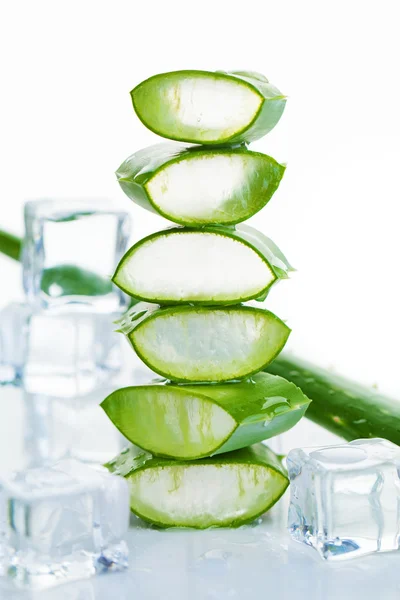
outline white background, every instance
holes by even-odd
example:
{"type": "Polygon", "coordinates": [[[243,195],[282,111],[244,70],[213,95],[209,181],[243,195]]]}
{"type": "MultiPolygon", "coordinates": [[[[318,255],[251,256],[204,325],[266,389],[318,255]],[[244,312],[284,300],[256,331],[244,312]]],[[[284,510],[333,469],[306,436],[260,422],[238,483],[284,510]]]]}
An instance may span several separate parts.
{"type": "MultiPolygon", "coordinates": [[[[383,391],[400,394],[398,378],[399,294],[399,183],[400,133],[399,20],[397,0],[323,2],[315,0],[178,1],[62,0],[3,2],[0,10],[1,102],[0,119],[0,225],[22,234],[22,204],[28,198],[68,196],[106,196],[120,201],[135,217],[135,239],[164,226],[164,221],[130,204],[115,182],[114,171],[131,152],[157,141],[156,136],[144,128],[132,111],[129,92],[136,84],[154,73],[182,68],[217,69],[248,69],[261,71],[290,98],[281,122],[267,137],[252,146],[289,165],[283,182],[269,205],[251,221],[275,240],[299,271],[292,281],[279,285],[270,296],[269,306],[293,327],[291,346],[300,354],[367,383],[378,382],[383,391]]],[[[0,258],[2,298],[4,302],[19,293],[19,268],[8,259],[0,258]]]]}

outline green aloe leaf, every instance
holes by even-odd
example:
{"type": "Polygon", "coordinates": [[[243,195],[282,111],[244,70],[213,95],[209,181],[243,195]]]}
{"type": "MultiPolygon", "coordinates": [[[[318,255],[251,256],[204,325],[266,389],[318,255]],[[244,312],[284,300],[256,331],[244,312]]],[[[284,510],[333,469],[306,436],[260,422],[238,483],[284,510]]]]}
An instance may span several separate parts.
{"type": "Polygon", "coordinates": [[[293,427],[305,413],[310,401],[295,385],[279,377],[260,372],[247,381],[215,385],[200,385],[154,384],[124,388],[115,391],[102,402],[102,407],[110,419],[127,439],[155,455],[180,459],[190,460],[235,450],[275,436],[293,427]]]}
{"type": "MultiPolygon", "coordinates": [[[[62,264],[45,269],[41,281],[41,290],[51,296],[55,294],[58,296],[75,295],[83,295],[94,296],[107,294],[111,291],[112,287],[111,281],[93,272],[80,268],[75,265],[62,264]]],[[[10,257],[17,261],[22,261],[22,253],[23,241],[22,239],[7,232],[0,230],[0,253],[10,257]]],[[[137,304],[135,300],[132,300],[131,305],[137,304]]]]}
{"type": "Polygon", "coordinates": [[[400,403],[398,398],[392,398],[379,393],[376,389],[363,386],[329,370],[317,366],[291,354],[282,354],[271,363],[267,368],[269,372],[286,378],[301,388],[312,400],[310,407],[306,414],[307,418],[346,440],[350,441],[362,438],[384,438],[400,446],[400,403]]]}
{"type": "Polygon", "coordinates": [[[21,260],[22,242],[21,238],[7,232],[0,230],[0,252],[5,255],[17,261],[21,260]]]}
{"type": "Polygon", "coordinates": [[[271,240],[256,230],[244,225],[240,225],[235,228],[205,226],[201,230],[194,228],[173,228],[161,231],[144,238],[128,250],[120,262],[113,277],[113,282],[124,291],[132,296],[145,301],[163,304],[189,303],[206,305],[235,304],[252,299],[263,299],[273,284],[279,280],[286,278],[292,268],[284,256],[271,240]]]}
{"type": "Polygon", "coordinates": [[[280,119],[286,103],[286,97],[262,75],[253,72],[241,71],[231,73],[221,71],[215,72],[187,70],[159,74],[149,78],[138,85],[131,92],[134,110],[145,126],[162,137],[180,141],[204,144],[219,144],[249,142],[259,139],[273,129],[280,119]]]}
{"type": "Polygon", "coordinates": [[[62,264],[44,270],[41,282],[41,288],[47,295],[57,297],[69,295],[82,295],[91,296],[104,295],[111,292],[112,288],[111,281],[88,270],[80,268],[74,265],[62,264]]]}
{"type": "Polygon", "coordinates": [[[243,378],[259,371],[272,361],[283,348],[291,330],[276,316],[267,310],[248,306],[218,307],[197,307],[185,305],[165,308],[139,303],[120,320],[120,328],[127,336],[137,354],[153,371],[174,381],[187,382],[217,382],[243,378]]]}
{"type": "Polygon", "coordinates": [[[141,206],[181,225],[198,226],[209,224],[236,224],[249,218],[266,205],[278,187],[286,168],[267,155],[247,150],[245,147],[233,148],[213,149],[195,146],[183,148],[176,144],[159,144],[137,152],[124,161],[116,172],[119,184],[128,197],[141,206]]]}
{"type": "Polygon", "coordinates": [[[253,520],[273,506],[282,495],[288,486],[287,475],[278,458],[270,449],[258,443],[253,446],[225,454],[192,462],[156,458],[134,447],[126,450],[118,457],[106,465],[111,472],[125,477],[129,483],[131,510],[137,515],[145,520],[162,527],[191,527],[201,529],[218,526],[222,527],[227,526],[236,527],[253,520]]]}

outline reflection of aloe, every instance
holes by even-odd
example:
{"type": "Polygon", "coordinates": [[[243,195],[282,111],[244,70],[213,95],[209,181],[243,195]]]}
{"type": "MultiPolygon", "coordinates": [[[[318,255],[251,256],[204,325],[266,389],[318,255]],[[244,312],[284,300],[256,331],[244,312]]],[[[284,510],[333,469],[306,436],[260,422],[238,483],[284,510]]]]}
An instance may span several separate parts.
{"type": "Polygon", "coordinates": [[[78,296],[98,296],[107,294],[112,291],[112,282],[90,271],[78,267],[74,265],[63,264],[53,267],[44,270],[41,282],[41,288],[43,292],[50,296],[67,296],[71,295],[78,296]]]}
{"type": "MultiPolygon", "coordinates": [[[[112,282],[90,271],[78,267],[74,265],[63,264],[45,270],[42,277],[41,286],[42,291],[51,296],[81,295],[94,296],[104,295],[110,293],[112,288],[112,282]]],[[[20,238],[4,231],[0,231],[0,252],[17,261],[22,260],[22,250],[23,240],[20,238]]]]}

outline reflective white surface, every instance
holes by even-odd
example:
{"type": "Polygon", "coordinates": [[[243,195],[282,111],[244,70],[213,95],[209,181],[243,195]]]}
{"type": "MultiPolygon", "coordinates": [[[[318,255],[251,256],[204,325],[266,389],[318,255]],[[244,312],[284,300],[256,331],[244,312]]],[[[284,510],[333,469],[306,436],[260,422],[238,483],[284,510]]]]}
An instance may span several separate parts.
{"type": "MultiPolygon", "coordinates": [[[[234,530],[218,529],[204,531],[182,530],[156,530],[132,518],[128,539],[130,551],[130,566],[127,572],[120,574],[111,574],[38,593],[26,593],[0,588],[0,600],[165,600],[231,600],[285,599],[330,600],[366,600],[380,597],[385,600],[398,600],[400,593],[398,570],[400,566],[400,553],[381,554],[348,561],[339,565],[324,564],[315,551],[292,541],[286,532],[287,494],[260,523],[234,530]]],[[[24,448],[24,410],[22,393],[16,389],[2,387],[0,391],[0,472],[23,467],[28,461],[24,448]]],[[[271,443],[275,450],[286,453],[290,447],[317,445],[337,442],[336,438],[304,419],[298,426],[271,443]]],[[[98,433],[100,439],[103,433],[99,426],[98,433]]]]}

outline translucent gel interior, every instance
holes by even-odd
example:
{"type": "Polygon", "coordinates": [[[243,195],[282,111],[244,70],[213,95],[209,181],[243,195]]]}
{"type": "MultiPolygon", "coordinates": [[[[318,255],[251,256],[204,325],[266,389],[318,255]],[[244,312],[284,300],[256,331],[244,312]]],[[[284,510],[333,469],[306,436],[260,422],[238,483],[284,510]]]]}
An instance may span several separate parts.
{"type": "Polygon", "coordinates": [[[158,236],[140,245],[132,255],[126,259],[116,278],[116,282],[125,289],[146,299],[190,300],[200,300],[212,301],[238,299],[252,296],[267,287],[273,281],[274,276],[269,267],[253,249],[232,238],[204,232],[185,234],[178,233],[158,236]]]}
{"type": "Polygon", "coordinates": [[[282,476],[260,465],[236,464],[212,465],[194,465],[150,468],[137,472],[129,479],[131,498],[131,507],[144,516],[156,522],[160,522],[166,525],[175,525],[203,527],[228,524],[238,519],[252,518],[271,503],[281,491],[280,481],[282,476]]]}

